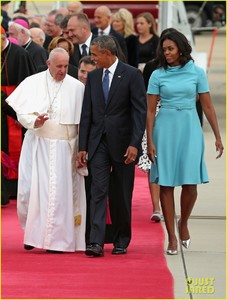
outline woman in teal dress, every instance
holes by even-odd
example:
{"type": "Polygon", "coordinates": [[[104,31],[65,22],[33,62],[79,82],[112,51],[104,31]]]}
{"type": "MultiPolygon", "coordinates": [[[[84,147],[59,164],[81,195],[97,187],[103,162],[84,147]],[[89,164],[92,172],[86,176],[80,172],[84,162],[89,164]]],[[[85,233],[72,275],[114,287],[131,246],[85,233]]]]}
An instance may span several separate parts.
{"type": "Polygon", "coordinates": [[[148,144],[148,155],[152,163],[150,172],[151,176],[150,180],[160,185],[160,198],[169,241],[167,253],[171,255],[177,254],[177,240],[175,232],[174,223],[175,210],[174,207],[174,186],[182,186],[181,197],[181,215],[178,222],[179,236],[181,243],[185,248],[189,248],[190,238],[187,223],[197,197],[197,184],[208,183],[208,177],[204,157],[204,139],[202,130],[196,108],[196,99],[198,94],[205,114],[207,119],[210,124],[215,136],[216,151],[219,151],[217,158],[221,156],[224,148],[222,143],[216,116],[215,111],[210,96],[207,78],[203,69],[195,65],[191,55],[192,49],[185,36],[179,32],[171,32],[164,35],[160,40],[158,55],[160,65],[158,69],[152,73],[148,86],[147,140],[148,144]],[[160,96],[161,107],[158,115],[155,120],[156,104],[160,96]]]}

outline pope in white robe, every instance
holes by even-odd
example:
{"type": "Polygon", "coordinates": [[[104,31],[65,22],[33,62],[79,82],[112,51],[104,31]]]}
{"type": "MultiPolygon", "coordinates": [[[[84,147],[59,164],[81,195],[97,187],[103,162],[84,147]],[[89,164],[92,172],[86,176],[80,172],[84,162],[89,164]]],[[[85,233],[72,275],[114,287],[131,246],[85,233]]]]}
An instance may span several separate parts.
{"type": "Polygon", "coordinates": [[[6,100],[11,107],[16,111],[18,120],[27,130],[23,143],[19,164],[19,170],[17,204],[18,217],[21,225],[24,230],[24,246],[29,245],[31,249],[34,247],[54,251],[72,252],[85,249],[86,198],[85,194],[84,177],[87,173],[87,169],[78,169],[76,163],[78,130],[84,91],[84,85],[80,82],[67,74],[68,54],[64,49],[56,48],[50,54],[48,62],[48,70],[26,78],[6,100]]]}

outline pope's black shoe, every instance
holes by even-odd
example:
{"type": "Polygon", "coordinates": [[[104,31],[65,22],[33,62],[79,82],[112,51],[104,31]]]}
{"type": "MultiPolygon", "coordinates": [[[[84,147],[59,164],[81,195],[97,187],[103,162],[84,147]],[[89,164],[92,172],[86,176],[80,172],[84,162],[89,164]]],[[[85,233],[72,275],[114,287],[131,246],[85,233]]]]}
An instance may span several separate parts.
{"type": "Polygon", "coordinates": [[[127,249],[125,248],[118,247],[114,247],[112,251],[112,254],[116,255],[125,254],[127,253],[127,249]]]}
{"type": "Polygon", "coordinates": [[[26,250],[30,250],[34,249],[34,247],[26,244],[24,244],[24,249],[26,250]]]}
{"type": "Polygon", "coordinates": [[[88,246],[87,247],[85,253],[85,255],[90,256],[96,257],[100,257],[104,256],[103,246],[102,248],[99,244],[93,243],[88,246]]]}

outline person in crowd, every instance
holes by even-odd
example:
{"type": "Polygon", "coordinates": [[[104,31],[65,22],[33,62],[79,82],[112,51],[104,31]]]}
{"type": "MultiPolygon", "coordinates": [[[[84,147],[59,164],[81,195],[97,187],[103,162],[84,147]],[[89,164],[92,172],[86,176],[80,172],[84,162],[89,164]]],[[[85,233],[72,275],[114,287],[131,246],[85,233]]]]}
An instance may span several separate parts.
{"type": "MultiPolygon", "coordinates": [[[[68,53],[70,57],[72,56],[74,51],[74,47],[71,41],[61,36],[53,38],[48,47],[48,53],[50,53],[54,48],[58,48],[59,47],[65,49],[68,53]]],[[[78,79],[78,68],[73,65],[69,63],[68,66],[67,74],[77,79],[78,79]]],[[[45,65],[39,66],[38,71],[39,72],[46,70],[48,67],[46,63],[45,65]]]]}
{"type": "Polygon", "coordinates": [[[158,34],[157,36],[156,25],[155,20],[152,14],[148,12],[144,12],[144,13],[139,14],[136,19],[136,27],[138,32],[139,54],[139,67],[142,72],[146,63],[150,60],[156,57],[156,50],[158,45],[159,39],[158,34]]]}
{"type": "Polygon", "coordinates": [[[91,188],[90,219],[91,228],[90,233],[90,243],[87,247],[85,253],[88,256],[100,257],[104,255],[104,248],[106,221],[107,200],[110,176],[111,175],[115,185],[115,191],[111,195],[110,203],[111,207],[111,217],[114,229],[114,237],[112,255],[126,254],[131,238],[131,206],[134,181],[134,172],[141,148],[141,141],[145,129],[146,113],[146,95],[145,88],[141,72],[137,69],[130,66],[119,61],[116,55],[117,48],[114,39],[110,36],[104,35],[94,39],[91,44],[91,59],[95,61],[97,69],[89,73],[88,76],[83,103],[79,135],[79,142],[78,165],[84,167],[88,165],[92,177],[91,188]]]}
{"type": "Polygon", "coordinates": [[[6,35],[6,31],[1,26],[1,57],[2,61],[1,70],[1,145],[2,157],[3,153],[7,155],[6,166],[2,162],[1,177],[1,206],[8,205],[10,196],[16,197],[17,192],[18,164],[22,141],[24,132],[21,126],[18,125],[16,114],[12,108],[4,101],[13,91],[26,77],[36,73],[35,67],[27,51],[21,47],[15,44],[10,42],[6,35]],[[2,172],[4,168],[5,172],[2,172]]]}
{"type": "MultiPolygon", "coordinates": [[[[22,20],[26,22],[26,25],[23,27],[30,28],[30,25],[28,16],[27,16],[23,14],[15,14],[17,15],[13,15],[12,21],[19,20],[19,21],[22,20]]],[[[25,24],[23,23],[22,23],[23,25],[25,24]]]]}
{"type": "Polygon", "coordinates": [[[127,47],[128,59],[128,64],[137,68],[138,68],[139,53],[138,42],[134,26],[134,20],[132,15],[130,11],[124,8],[122,8],[113,14],[112,19],[112,25],[113,29],[122,34],[125,39],[127,47]]]}
{"type": "Polygon", "coordinates": [[[51,51],[47,62],[48,70],[26,78],[5,101],[15,110],[19,121],[27,130],[23,144],[19,165],[19,173],[17,203],[19,221],[24,231],[24,250],[31,250],[36,247],[56,253],[67,252],[73,252],[77,250],[85,250],[86,201],[84,182],[85,169],[78,169],[76,164],[78,129],[84,92],[84,85],[77,80],[67,75],[67,70],[69,58],[67,51],[62,48],[56,48],[51,51]]]}
{"type": "Polygon", "coordinates": [[[44,31],[40,28],[36,27],[32,27],[34,28],[30,28],[30,36],[33,41],[34,42],[40,46],[43,47],[43,46],[45,39],[45,35],[44,31]]]}
{"type": "Polygon", "coordinates": [[[65,16],[69,15],[69,12],[67,8],[65,7],[59,7],[57,10],[57,14],[59,14],[63,16],[63,17],[67,17],[65,16]]]}
{"type": "Polygon", "coordinates": [[[120,60],[124,63],[128,63],[128,61],[123,51],[122,50],[122,49],[117,39],[113,37],[114,40],[117,48],[117,53],[116,55],[118,58],[120,60]]]}
{"type": "Polygon", "coordinates": [[[216,4],[215,5],[215,1],[214,3],[206,4],[212,6],[211,11],[212,9],[211,18],[206,21],[206,26],[208,27],[212,27],[214,26],[219,28],[220,27],[224,25],[225,25],[225,15],[226,11],[224,6],[221,4],[220,3],[216,4]]]}
{"type": "Polygon", "coordinates": [[[30,29],[33,28],[40,28],[40,24],[36,22],[32,21],[33,22],[29,22],[29,25],[30,29]]]}
{"type": "Polygon", "coordinates": [[[17,39],[19,43],[19,45],[23,47],[26,51],[27,50],[33,61],[35,66],[36,66],[36,70],[40,65],[46,64],[45,63],[47,59],[48,58],[47,53],[44,48],[40,46],[31,39],[28,25],[24,20],[20,19],[15,19],[14,21],[10,21],[9,24],[9,29],[8,34],[9,32],[9,37],[13,37],[17,39]]]}
{"type": "Polygon", "coordinates": [[[128,55],[126,43],[124,38],[121,34],[114,30],[111,24],[112,19],[111,21],[112,14],[110,9],[106,6],[102,5],[97,7],[94,13],[94,20],[95,26],[96,27],[92,28],[92,32],[96,35],[110,35],[114,37],[118,42],[127,60],[128,55]]]}
{"type": "MultiPolygon", "coordinates": [[[[62,36],[58,37],[55,37],[50,43],[48,47],[48,52],[50,53],[54,48],[59,47],[65,49],[68,53],[70,58],[73,56],[74,52],[74,46],[72,42],[67,38],[65,38],[62,36]]],[[[69,62],[68,69],[68,74],[77,79],[78,79],[78,68],[74,65],[69,62]]]]}
{"type": "Polygon", "coordinates": [[[20,1],[19,6],[14,12],[14,14],[20,14],[27,15],[28,13],[28,11],[26,7],[27,6],[27,2],[25,1],[20,1]]]}
{"type": "Polygon", "coordinates": [[[8,29],[8,22],[12,20],[11,19],[8,14],[9,4],[12,1],[1,1],[0,6],[1,4],[1,25],[7,33],[8,29]]]}
{"type": "Polygon", "coordinates": [[[67,29],[68,22],[71,16],[72,15],[68,15],[64,17],[60,24],[60,26],[62,30],[62,35],[64,38],[68,38],[69,37],[68,32],[68,27],[67,29]]]}
{"type": "Polygon", "coordinates": [[[28,17],[29,22],[29,26],[30,28],[37,27],[41,28],[45,33],[46,29],[45,23],[46,19],[46,15],[42,14],[36,14],[33,16],[28,17]],[[32,26],[32,22],[34,24],[39,24],[35,26],[32,26]]]}
{"type": "Polygon", "coordinates": [[[214,107],[211,100],[207,78],[204,70],[194,64],[191,54],[192,49],[186,37],[181,32],[170,32],[161,37],[158,52],[158,58],[160,62],[160,68],[154,71],[150,78],[147,91],[148,97],[147,130],[148,156],[152,162],[150,181],[160,185],[160,196],[161,204],[168,236],[168,241],[167,254],[174,255],[178,253],[174,222],[175,217],[174,200],[174,189],[177,185],[182,187],[181,196],[181,212],[178,222],[179,238],[181,243],[185,248],[189,248],[191,239],[188,227],[188,221],[195,203],[197,196],[197,184],[208,183],[208,178],[206,166],[204,159],[204,139],[202,130],[196,109],[196,99],[198,94],[205,114],[207,119],[210,124],[215,136],[215,146],[218,153],[217,158],[221,157],[224,148],[222,143],[214,107]],[[159,98],[161,102],[161,107],[155,120],[156,105],[159,98]]]}
{"type": "Polygon", "coordinates": [[[81,57],[85,56],[90,55],[90,44],[96,35],[92,34],[90,25],[89,20],[86,14],[82,13],[80,13],[76,15],[72,15],[68,22],[67,28],[68,30],[68,38],[71,40],[74,45],[74,53],[70,62],[74,65],[78,67],[79,61],[81,57]]]}
{"type": "Polygon", "coordinates": [[[73,1],[75,2],[69,2],[67,6],[68,11],[69,15],[73,15],[81,13],[83,13],[83,7],[82,3],[78,1],[73,1]]]}
{"type": "Polygon", "coordinates": [[[221,27],[225,21],[225,15],[226,11],[223,5],[221,4],[214,4],[212,12],[212,18],[213,26],[221,27]]]}
{"type": "Polygon", "coordinates": [[[78,69],[78,80],[82,82],[85,86],[86,85],[88,73],[96,69],[96,65],[94,61],[93,60],[92,61],[90,56],[85,56],[80,59],[78,69]]]}
{"type": "MultiPolygon", "coordinates": [[[[147,151],[147,135],[145,130],[145,132],[142,141],[142,150],[143,152],[139,159],[138,166],[139,169],[148,174],[148,182],[152,203],[153,212],[150,218],[151,220],[156,222],[160,222],[162,218],[160,204],[160,186],[155,183],[151,183],[150,180],[150,174],[151,162],[148,156],[147,151]]],[[[153,71],[157,69],[158,65],[158,60],[159,59],[155,58],[154,59],[148,62],[145,66],[143,72],[144,81],[146,89],[147,89],[149,79],[153,71]]],[[[157,114],[160,106],[160,102],[158,100],[156,111],[156,116],[157,114]]]]}
{"type": "Polygon", "coordinates": [[[55,37],[51,42],[48,47],[48,51],[49,53],[55,48],[59,47],[65,49],[68,53],[70,57],[73,53],[74,49],[74,47],[71,41],[68,39],[61,36],[57,37],[55,37]]]}
{"type": "Polygon", "coordinates": [[[61,36],[62,34],[62,30],[60,26],[61,23],[64,17],[60,14],[59,14],[57,10],[52,10],[47,14],[45,22],[45,30],[44,30],[47,36],[46,37],[44,44],[44,48],[47,49],[50,42],[54,37],[61,36]],[[59,18],[57,17],[60,16],[59,18]]]}

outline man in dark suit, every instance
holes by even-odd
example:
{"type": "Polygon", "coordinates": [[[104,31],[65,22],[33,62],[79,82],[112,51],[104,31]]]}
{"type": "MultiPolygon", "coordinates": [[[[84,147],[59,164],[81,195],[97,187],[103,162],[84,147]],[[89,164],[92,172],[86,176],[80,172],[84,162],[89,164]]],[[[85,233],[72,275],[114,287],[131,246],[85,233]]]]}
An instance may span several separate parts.
{"type": "Polygon", "coordinates": [[[94,34],[99,36],[104,35],[110,35],[114,37],[118,42],[124,54],[126,59],[127,59],[128,55],[127,50],[127,46],[124,37],[119,33],[112,28],[111,23],[111,16],[112,14],[110,10],[107,6],[102,5],[102,6],[97,7],[97,8],[94,13],[94,18],[95,26],[97,26],[92,29],[92,31],[94,34]]]}
{"type": "Polygon", "coordinates": [[[80,13],[70,17],[68,21],[67,27],[68,33],[68,37],[74,45],[74,52],[70,59],[70,63],[78,67],[80,59],[84,56],[86,56],[90,55],[90,44],[93,39],[94,39],[95,35],[92,34],[89,20],[86,14],[82,13],[80,13]]]}
{"type": "Polygon", "coordinates": [[[89,256],[104,256],[103,248],[105,238],[106,216],[107,199],[110,175],[115,185],[114,193],[111,193],[111,217],[114,229],[113,248],[112,254],[125,254],[131,239],[131,205],[134,182],[134,175],[135,165],[141,149],[141,141],[145,129],[146,117],[146,93],[142,75],[139,70],[121,62],[116,56],[117,51],[114,39],[110,36],[101,36],[94,39],[91,44],[91,57],[96,63],[97,69],[89,73],[86,86],[81,117],[79,137],[79,142],[78,165],[82,167],[88,164],[92,179],[91,188],[90,219],[91,226],[90,235],[90,243],[87,247],[85,254],[89,256]]]}

